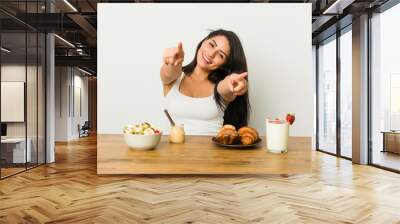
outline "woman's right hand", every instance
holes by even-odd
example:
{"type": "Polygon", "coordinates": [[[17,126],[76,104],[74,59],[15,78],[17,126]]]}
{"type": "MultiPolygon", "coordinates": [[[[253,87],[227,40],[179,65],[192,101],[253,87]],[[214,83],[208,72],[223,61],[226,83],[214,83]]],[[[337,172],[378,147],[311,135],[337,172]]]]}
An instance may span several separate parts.
{"type": "Polygon", "coordinates": [[[183,49],[182,44],[183,43],[179,42],[177,47],[170,48],[164,49],[163,56],[163,63],[164,63],[161,67],[160,72],[160,76],[162,81],[164,85],[164,95],[167,93],[170,87],[171,83],[172,83],[181,75],[182,71],[182,65],[184,58],[184,53],[183,49]],[[165,86],[169,86],[166,89],[165,86]]]}
{"type": "Polygon", "coordinates": [[[179,42],[177,47],[169,48],[164,49],[163,56],[163,60],[164,64],[169,65],[175,66],[182,65],[182,63],[184,59],[184,53],[183,49],[182,44],[183,43],[179,42]]]}

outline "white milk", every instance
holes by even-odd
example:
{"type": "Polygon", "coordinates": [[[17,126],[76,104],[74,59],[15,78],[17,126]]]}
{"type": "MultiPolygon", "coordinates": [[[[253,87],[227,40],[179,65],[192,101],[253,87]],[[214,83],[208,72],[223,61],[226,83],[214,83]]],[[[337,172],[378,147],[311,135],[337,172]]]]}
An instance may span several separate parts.
{"type": "Polygon", "coordinates": [[[268,118],[266,121],[266,130],[267,146],[267,150],[273,153],[283,153],[287,152],[288,139],[289,135],[289,124],[288,122],[280,123],[272,123],[268,121],[268,118]]]}

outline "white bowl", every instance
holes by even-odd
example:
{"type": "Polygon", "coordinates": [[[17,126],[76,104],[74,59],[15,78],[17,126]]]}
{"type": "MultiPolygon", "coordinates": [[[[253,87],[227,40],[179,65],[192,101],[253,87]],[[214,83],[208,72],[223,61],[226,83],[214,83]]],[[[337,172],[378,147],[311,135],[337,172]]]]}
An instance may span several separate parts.
{"type": "Polygon", "coordinates": [[[137,135],[124,133],[124,138],[125,142],[130,148],[140,150],[149,150],[155,148],[158,144],[160,142],[161,136],[162,133],[153,135],[137,135]]]}

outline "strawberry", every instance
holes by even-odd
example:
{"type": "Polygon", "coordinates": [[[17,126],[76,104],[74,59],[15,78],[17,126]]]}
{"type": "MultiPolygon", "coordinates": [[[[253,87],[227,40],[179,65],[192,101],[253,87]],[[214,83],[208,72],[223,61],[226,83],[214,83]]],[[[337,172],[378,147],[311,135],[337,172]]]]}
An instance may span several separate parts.
{"type": "Polygon", "coordinates": [[[288,113],[286,116],[286,121],[292,125],[295,120],[295,115],[293,114],[288,113]]]}

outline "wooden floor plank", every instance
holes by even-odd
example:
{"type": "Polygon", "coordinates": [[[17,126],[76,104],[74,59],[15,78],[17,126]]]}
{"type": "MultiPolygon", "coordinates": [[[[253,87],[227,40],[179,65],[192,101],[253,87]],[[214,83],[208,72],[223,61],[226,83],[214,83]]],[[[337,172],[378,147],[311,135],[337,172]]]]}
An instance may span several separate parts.
{"type": "Polygon", "coordinates": [[[400,223],[400,175],[368,166],[355,165],[348,161],[318,152],[313,152],[312,173],[293,175],[223,175],[213,176],[205,175],[107,176],[97,176],[96,171],[96,137],[92,136],[75,142],[56,144],[56,163],[42,166],[0,181],[0,223],[213,223],[386,223],[400,223]]]}

